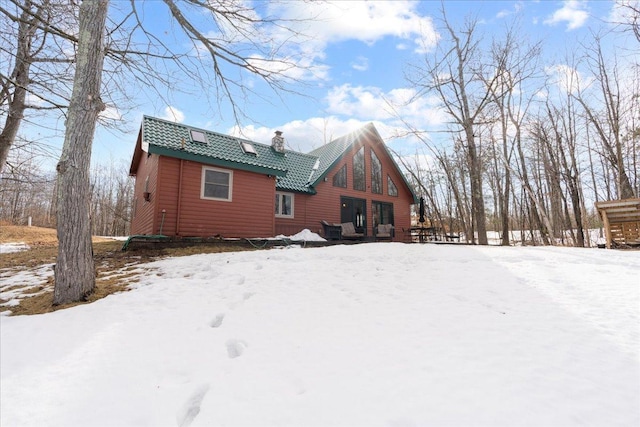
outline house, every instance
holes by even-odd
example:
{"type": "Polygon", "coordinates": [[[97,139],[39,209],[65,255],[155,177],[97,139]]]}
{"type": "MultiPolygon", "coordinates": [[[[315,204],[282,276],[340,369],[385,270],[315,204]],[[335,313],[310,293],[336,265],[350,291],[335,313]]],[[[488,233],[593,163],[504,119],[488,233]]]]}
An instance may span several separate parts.
{"type": "Polygon", "coordinates": [[[175,237],[223,237],[252,238],[294,234],[305,228],[322,234],[321,220],[331,223],[353,223],[356,231],[371,239],[378,224],[393,224],[396,231],[393,240],[409,241],[409,234],[401,232],[410,228],[411,205],[416,203],[416,198],[372,123],[306,154],[285,149],[282,133],[277,131],[270,146],[185,125],[145,116],[139,132],[129,174],[136,177],[131,232],[137,235],[163,235],[175,237]]]}

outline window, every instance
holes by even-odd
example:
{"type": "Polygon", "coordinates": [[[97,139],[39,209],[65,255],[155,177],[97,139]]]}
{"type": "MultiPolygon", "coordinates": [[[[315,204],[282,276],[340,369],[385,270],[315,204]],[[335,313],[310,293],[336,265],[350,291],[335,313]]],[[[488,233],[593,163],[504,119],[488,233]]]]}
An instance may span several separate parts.
{"type": "Polygon", "coordinates": [[[333,186],[336,187],[341,187],[346,188],[347,186],[347,175],[346,164],[334,175],[333,180],[333,186]]]}
{"type": "Polygon", "coordinates": [[[372,201],[373,228],[380,224],[394,224],[393,203],[388,203],[372,201]]]}
{"type": "Polygon", "coordinates": [[[257,151],[256,153],[254,146],[251,143],[244,141],[239,141],[244,153],[249,154],[257,155],[257,151]]]}
{"type": "Polygon", "coordinates": [[[225,201],[232,201],[232,187],[233,175],[232,171],[228,171],[219,169],[204,167],[202,171],[202,179],[201,198],[205,199],[225,201]]]}
{"type": "Polygon", "coordinates": [[[206,136],[204,132],[191,129],[190,132],[191,138],[193,142],[203,143],[206,144],[207,142],[206,136]]]}
{"type": "Polygon", "coordinates": [[[377,156],[373,150],[371,150],[371,193],[382,194],[382,166],[380,161],[377,156]]]}
{"type": "Polygon", "coordinates": [[[365,164],[364,146],[353,156],[353,186],[354,190],[366,191],[365,164]]]}
{"type": "Polygon", "coordinates": [[[290,193],[284,193],[276,192],[275,199],[275,213],[276,217],[288,217],[292,218],[294,215],[293,209],[294,207],[294,195],[290,193]]]}
{"type": "Polygon", "coordinates": [[[398,196],[398,191],[396,186],[390,176],[387,177],[388,195],[396,197],[398,196]]]}

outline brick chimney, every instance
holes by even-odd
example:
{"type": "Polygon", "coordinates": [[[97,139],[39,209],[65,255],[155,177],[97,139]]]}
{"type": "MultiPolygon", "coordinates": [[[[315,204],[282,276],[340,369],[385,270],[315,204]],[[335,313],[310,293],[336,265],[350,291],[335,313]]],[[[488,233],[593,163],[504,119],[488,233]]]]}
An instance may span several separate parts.
{"type": "Polygon", "coordinates": [[[284,153],[285,150],[284,145],[284,139],[282,136],[282,132],[278,130],[279,131],[275,131],[275,135],[272,139],[272,149],[279,153],[284,153]]]}

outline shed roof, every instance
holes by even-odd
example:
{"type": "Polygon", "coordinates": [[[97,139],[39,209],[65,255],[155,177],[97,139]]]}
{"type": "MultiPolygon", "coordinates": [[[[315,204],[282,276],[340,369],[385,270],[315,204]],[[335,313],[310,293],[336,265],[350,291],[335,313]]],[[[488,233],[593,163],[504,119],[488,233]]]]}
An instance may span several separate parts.
{"type": "Polygon", "coordinates": [[[604,219],[604,215],[606,214],[607,218],[610,223],[617,223],[633,221],[640,221],[640,198],[627,199],[606,201],[602,201],[595,204],[601,217],[604,219]]]}

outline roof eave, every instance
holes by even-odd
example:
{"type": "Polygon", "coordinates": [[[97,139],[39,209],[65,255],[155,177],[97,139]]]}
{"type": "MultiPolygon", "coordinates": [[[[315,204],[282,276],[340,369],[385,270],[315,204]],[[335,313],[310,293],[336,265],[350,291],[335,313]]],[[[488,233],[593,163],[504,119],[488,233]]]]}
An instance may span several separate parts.
{"type": "Polygon", "coordinates": [[[143,152],[141,143],[142,139],[142,125],[139,131],[130,166],[129,176],[136,176],[139,163],[143,152]]]}
{"type": "Polygon", "coordinates": [[[271,168],[263,166],[241,163],[229,160],[210,157],[179,150],[175,150],[151,144],[149,146],[149,153],[186,160],[193,161],[205,164],[233,169],[242,170],[266,175],[279,176],[285,176],[287,172],[285,169],[271,168]]]}

